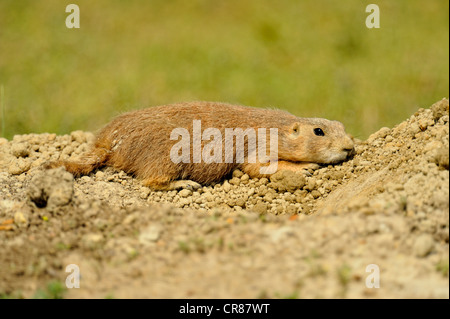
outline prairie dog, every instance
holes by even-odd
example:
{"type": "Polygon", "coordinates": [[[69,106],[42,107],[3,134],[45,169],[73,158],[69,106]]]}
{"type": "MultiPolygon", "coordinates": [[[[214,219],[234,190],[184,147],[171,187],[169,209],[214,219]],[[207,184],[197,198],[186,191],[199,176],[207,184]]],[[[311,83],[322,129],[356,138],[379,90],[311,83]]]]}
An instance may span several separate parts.
{"type": "Polygon", "coordinates": [[[134,175],[142,180],[143,184],[155,190],[166,190],[180,188],[198,188],[202,184],[218,182],[238,167],[252,178],[270,175],[261,172],[270,162],[275,163],[278,170],[302,171],[307,168],[314,168],[321,164],[332,164],[342,162],[354,153],[354,144],[352,138],[346,133],[342,123],[319,118],[299,118],[285,111],[273,109],[266,109],[212,102],[191,102],[152,107],[129,112],[118,116],[100,130],[90,151],[75,162],[69,161],[60,161],[46,164],[46,168],[63,166],[75,176],[85,175],[102,166],[111,166],[134,175]],[[229,143],[235,140],[226,138],[227,132],[237,128],[252,134],[245,136],[244,162],[238,162],[236,151],[240,151],[237,141],[229,148],[229,143]],[[258,154],[258,148],[266,145],[266,155],[270,149],[269,133],[276,131],[277,147],[276,158],[271,154],[263,162],[259,159],[251,161],[250,150],[258,154]],[[174,134],[177,130],[189,134],[189,149],[174,150],[185,137],[174,134]],[[195,129],[199,123],[203,132],[213,132],[217,135],[196,135],[195,129]],[[182,159],[174,160],[173,155],[180,155],[180,151],[188,151],[182,159]],[[205,160],[205,156],[215,153],[215,162],[205,160]],[[252,148],[251,139],[256,136],[257,146],[252,148]],[[227,158],[227,150],[232,152],[232,163],[227,158]],[[262,139],[259,133],[265,130],[266,140],[262,139]],[[213,151],[212,140],[218,148],[213,151]]]}

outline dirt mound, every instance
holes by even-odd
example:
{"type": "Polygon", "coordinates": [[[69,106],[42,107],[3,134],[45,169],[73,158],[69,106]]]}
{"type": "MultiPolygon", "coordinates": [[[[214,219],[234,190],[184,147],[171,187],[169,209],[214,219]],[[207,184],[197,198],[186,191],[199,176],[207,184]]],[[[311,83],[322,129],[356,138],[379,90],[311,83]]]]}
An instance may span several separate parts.
{"type": "Polygon", "coordinates": [[[448,298],[449,232],[449,101],[445,99],[426,109],[420,109],[407,120],[392,128],[382,128],[364,141],[357,141],[355,158],[340,165],[329,166],[301,175],[281,171],[270,178],[254,179],[238,170],[223,183],[205,186],[197,191],[185,190],[164,192],[152,191],[124,172],[106,168],[76,179],[62,169],[43,171],[39,168],[45,161],[74,158],[87,150],[92,134],[79,131],[63,136],[52,134],[34,134],[15,136],[11,142],[0,138],[0,242],[3,247],[0,257],[0,295],[7,297],[117,297],[182,298],[188,297],[281,298],[352,297],[361,298],[395,298],[416,297],[448,298]],[[65,289],[66,266],[75,264],[80,268],[80,288],[65,289]]]}

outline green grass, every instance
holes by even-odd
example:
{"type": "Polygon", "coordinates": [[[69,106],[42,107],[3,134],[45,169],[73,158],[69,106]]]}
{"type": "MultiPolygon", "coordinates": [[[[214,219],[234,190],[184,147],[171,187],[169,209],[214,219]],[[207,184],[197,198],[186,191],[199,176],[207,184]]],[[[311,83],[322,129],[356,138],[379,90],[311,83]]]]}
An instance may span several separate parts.
{"type": "Polygon", "coordinates": [[[351,276],[352,272],[350,265],[344,264],[338,267],[336,272],[338,281],[341,286],[340,297],[344,298],[347,294],[348,286],[351,280],[351,276]]]}
{"type": "Polygon", "coordinates": [[[1,130],[2,136],[4,136],[6,135],[5,116],[5,111],[4,92],[4,87],[2,84],[0,87],[0,103],[1,121],[1,130]]]}
{"type": "Polygon", "coordinates": [[[178,247],[180,251],[184,252],[185,254],[189,254],[191,251],[191,249],[189,245],[186,241],[179,241],[178,243],[178,247]]]}
{"type": "Polygon", "coordinates": [[[4,293],[0,292],[0,300],[3,299],[24,299],[24,298],[23,294],[19,291],[15,291],[11,293],[4,293]]]}
{"type": "Polygon", "coordinates": [[[448,260],[440,260],[436,265],[436,271],[442,274],[444,278],[445,277],[448,277],[449,269],[449,264],[448,260]]]}
{"type": "Polygon", "coordinates": [[[79,0],[81,29],[66,29],[65,24],[67,3],[56,0],[36,1],[1,0],[0,5],[0,82],[4,87],[2,110],[2,135],[9,138],[16,134],[50,132],[61,134],[80,129],[95,131],[119,113],[127,110],[182,101],[201,100],[223,101],[261,107],[274,106],[286,109],[299,116],[324,117],[342,121],[353,135],[364,138],[382,126],[392,126],[404,120],[420,107],[427,107],[449,93],[449,48],[448,1],[427,1],[417,0],[377,1],[381,12],[381,29],[365,28],[365,6],[372,2],[357,0],[335,1],[248,0],[210,1],[206,0],[140,1],[99,0],[95,1],[79,0]]]}
{"type": "Polygon", "coordinates": [[[44,289],[38,289],[33,297],[33,299],[63,299],[64,295],[65,294],[67,289],[66,288],[61,282],[57,281],[50,281],[44,289]]]}
{"type": "Polygon", "coordinates": [[[299,299],[299,292],[297,291],[295,291],[289,294],[283,295],[277,292],[274,294],[275,298],[282,299],[299,299]]]}

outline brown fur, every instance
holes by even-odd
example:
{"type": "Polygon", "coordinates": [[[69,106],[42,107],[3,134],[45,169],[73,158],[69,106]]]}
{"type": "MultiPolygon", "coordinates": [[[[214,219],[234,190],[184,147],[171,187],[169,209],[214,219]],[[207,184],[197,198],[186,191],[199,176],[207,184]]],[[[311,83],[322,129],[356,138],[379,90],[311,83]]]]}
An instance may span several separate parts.
{"type": "MultiPolygon", "coordinates": [[[[172,130],[176,128],[186,128],[192,137],[193,120],[201,120],[202,131],[209,127],[219,129],[225,140],[225,128],[253,128],[257,133],[257,128],[267,128],[267,143],[269,139],[269,128],[278,128],[278,170],[285,169],[299,171],[305,168],[317,166],[313,163],[335,163],[345,160],[353,151],[353,141],[345,132],[344,127],[340,122],[314,118],[299,118],[285,111],[264,109],[210,102],[193,102],[154,107],[123,114],[115,118],[99,132],[91,151],[76,162],[62,161],[46,164],[47,168],[63,166],[76,176],[85,175],[102,166],[111,166],[128,172],[142,179],[144,184],[155,189],[171,189],[188,185],[175,180],[189,180],[204,184],[220,181],[235,168],[239,168],[252,177],[261,177],[259,169],[262,164],[258,163],[197,163],[192,163],[192,139],[191,143],[191,163],[174,163],[170,158],[170,150],[177,141],[169,138],[172,130]],[[313,128],[321,128],[326,136],[316,136],[313,128]]],[[[209,141],[201,141],[202,149],[209,141]]]]}

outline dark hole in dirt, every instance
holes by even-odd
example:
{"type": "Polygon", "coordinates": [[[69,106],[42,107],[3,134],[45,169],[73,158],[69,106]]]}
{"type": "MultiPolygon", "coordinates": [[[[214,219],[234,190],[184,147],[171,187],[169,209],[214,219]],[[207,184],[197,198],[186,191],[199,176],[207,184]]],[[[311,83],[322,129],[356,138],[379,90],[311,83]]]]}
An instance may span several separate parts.
{"type": "Polygon", "coordinates": [[[47,206],[48,196],[47,196],[44,194],[39,197],[35,198],[31,198],[32,202],[39,208],[43,208],[47,206]]]}

